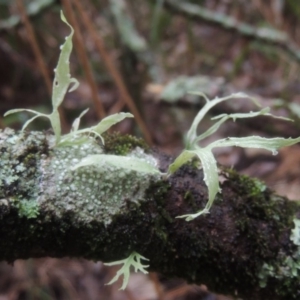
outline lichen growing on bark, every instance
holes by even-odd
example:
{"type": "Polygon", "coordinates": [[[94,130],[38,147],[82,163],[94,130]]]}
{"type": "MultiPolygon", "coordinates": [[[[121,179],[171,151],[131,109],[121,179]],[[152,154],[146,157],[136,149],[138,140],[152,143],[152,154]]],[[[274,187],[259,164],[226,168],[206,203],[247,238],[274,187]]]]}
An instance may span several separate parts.
{"type": "Polygon", "coordinates": [[[38,209],[33,201],[37,201],[39,193],[38,183],[41,177],[41,172],[40,168],[41,158],[47,157],[49,153],[48,142],[44,134],[39,132],[33,132],[29,134],[25,133],[16,134],[14,130],[10,129],[3,130],[5,131],[0,131],[0,150],[1,154],[0,167],[0,197],[2,200],[2,206],[6,203],[20,209],[20,216],[33,217],[38,214],[38,209]]]}
{"type": "MultiPolygon", "coordinates": [[[[16,134],[12,130],[9,135],[2,135],[1,146],[5,153],[2,157],[1,164],[0,182],[5,185],[6,195],[1,195],[2,199],[8,196],[9,201],[19,209],[21,216],[33,217],[39,212],[33,201],[46,212],[48,211],[58,216],[68,213],[74,217],[74,222],[88,223],[96,217],[100,218],[107,226],[116,214],[121,212],[127,201],[138,203],[145,200],[145,192],[150,184],[161,179],[159,175],[140,173],[122,168],[107,165],[101,167],[94,165],[74,170],[71,169],[84,158],[91,155],[104,153],[103,147],[92,137],[87,137],[84,143],[77,143],[74,139],[74,144],[66,146],[52,148],[48,154],[34,153],[29,152],[34,142],[38,149],[41,143],[51,144],[52,137],[39,133],[33,133],[29,135],[22,133],[16,134]],[[30,167],[25,163],[30,155],[34,155],[34,166],[30,167]],[[28,172],[32,172],[32,178],[37,184],[29,184],[28,179],[28,172]],[[25,190],[29,186],[34,186],[34,190],[25,190]],[[14,193],[13,187],[18,187],[18,191],[14,193]],[[21,162],[20,157],[23,157],[21,162]]],[[[126,155],[132,157],[137,157],[157,167],[156,159],[139,148],[135,148],[126,155]]]]}
{"type": "MultiPolygon", "coordinates": [[[[50,209],[56,214],[62,214],[68,212],[72,212],[76,221],[87,222],[93,220],[96,216],[101,219],[106,225],[110,223],[113,217],[122,210],[127,201],[137,202],[146,200],[144,196],[145,192],[149,186],[150,182],[159,180],[160,176],[150,175],[112,166],[100,166],[95,165],[73,170],[72,169],[80,160],[90,155],[104,153],[102,148],[92,137],[87,144],[71,146],[64,148],[58,148],[53,150],[53,158],[49,164],[45,160],[42,175],[45,179],[43,188],[43,196],[39,200],[46,210],[50,209]],[[43,199],[47,199],[45,203],[43,199]]],[[[127,155],[141,154],[136,149],[127,155]]]]}
{"type": "MultiPolygon", "coordinates": [[[[284,288],[280,289],[276,288],[278,294],[284,295],[286,292],[286,290],[293,289],[295,284],[299,276],[300,270],[300,241],[299,243],[300,235],[300,220],[296,218],[293,220],[295,227],[291,231],[290,240],[293,242],[294,246],[290,252],[290,253],[279,252],[277,256],[275,261],[268,263],[264,263],[261,268],[260,272],[258,274],[259,279],[260,277],[259,285],[261,288],[265,288],[267,284],[268,280],[279,280],[284,283],[284,288]]],[[[299,295],[295,292],[295,300],[299,295]]],[[[291,291],[288,292],[291,293],[291,291]]]]}
{"type": "MultiPolygon", "coordinates": [[[[167,276],[182,277],[191,282],[206,284],[212,290],[226,294],[237,293],[242,299],[300,299],[298,277],[294,276],[297,250],[297,239],[292,237],[292,230],[297,237],[294,220],[298,217],[299,205],[274,194],[258,181],[229,170],[223,172],[225,180],[222,184],[222,193],[218,196],[210,213],[189,223],[175,217],[179,215],[203,207],[207,200],[207,188],[203,181],[203,174],[192,164],[184,166],[168,178],[148,177],[147,189],[144,185],[146,178],[139,178],[141,174],[128,174],[136,177],[138,192],[132,187],[120,208],[113,206],[94,214],[88,210],[89,203],[82,202],[91,197],[88,188],[94,188],[94,182],[90,176],[99,175],[93,166],[76,172],[68,168],[77,162],[72,159],[78,159],[91,153],[102,153],[103,149],[94,139],[89,140],[87,148],[79,145],[51,148],[53,136],[42,133],[16,133],[10,129],[0,133],[0,151],[5,154],[1,165],[6,167],[1,169],[0,230],[0,258],[11,262],[18,258],[41,257],[47,256],[60,257],[82,257],[93,260],[111,261],[123,259],[135,251],[148,258],[151,270],[160,272],[167,276]],[[22,201],[37,201],[39,214],[34,218],[28,218],[29,214],[21,216],[17,203],[28,204],[22,201]],[[68,209],[69,201],[73,196],[72,184],[83,193],[81,203],[72,210],[68,209]],[[9,176],[15,175],[23,177],[8,183],[5,174],[9,176]],[[114,214],[109,219],[104,216],[109,210],[114,214]],[[59,185],[65,185],[64,190],[57,191],[59,185]],[[285,269],[287,276],[277,276],[285,269]],[[258,285],[265,282],[264,289],[258,285]],[[145,193],[138,193],[144,189],[145,193]]],[[[106,186],[112,182],[105,181],[105,197],[119,188],[123,189],[123,181],[114,173],[113,186],[106,186]]],[[[131,153],[147,160],[151,155],[136,147],[131,153]]],[[[171,162],[168,157],[164,163],[162,157],[157,155],[160,167],[171,162]]],[[[99,192],[96,196],[96,201],[102,201],[99,192]]],[[[166,170],[167,166],[163,166],[162,171],[166,170]]]]}

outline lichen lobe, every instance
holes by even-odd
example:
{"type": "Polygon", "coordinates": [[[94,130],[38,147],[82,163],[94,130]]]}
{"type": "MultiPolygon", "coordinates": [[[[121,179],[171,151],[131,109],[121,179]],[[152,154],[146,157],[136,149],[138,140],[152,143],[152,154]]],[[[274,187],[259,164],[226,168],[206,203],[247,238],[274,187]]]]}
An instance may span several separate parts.
{"type": "MultiPolygon", "coordinates": [[[[145,200],[145,192],[152,182],[160,179],[160,175],[152,175],[133,171],[108,165],[101,166],[93,165],[74,170],[73,167],[86,157],[97,154],[104,154],[103,147],[93,138],[89,138],[84,144],[78,145],[75,144],[67,147],[58,147],[53,150],[53,155],[50,160],[48,158],[42,162],[42,172],[41,195],[39,201],[43,206],[43,210],[50,211],[59,216],[66,213],[71,214],[76,222],[82,222],[87,223],[92,221],[96,218],[102,220],[105,225],[108,225],[116,214],[122,213],[126,213],[126,201],[138,203],[145,200]]],[[[151,155],[147,154],[140,148],[135,148],[126,155],[137,157],[155,165],[156,161],[151,155]]]]}

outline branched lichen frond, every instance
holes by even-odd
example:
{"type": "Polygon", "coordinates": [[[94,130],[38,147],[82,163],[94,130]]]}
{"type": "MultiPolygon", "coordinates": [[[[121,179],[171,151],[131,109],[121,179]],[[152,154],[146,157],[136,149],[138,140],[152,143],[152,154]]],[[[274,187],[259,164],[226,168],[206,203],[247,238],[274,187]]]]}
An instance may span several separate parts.
{"type": "MultiPolygon", "coordinates": [[[[248,98],[258,105],[258,104],[255,100],[243,93],[237,93],[226,97],[210,100],[205,96],[206,103],[195,118],[187,134],[186,141],[186,148],[175,160],[169,167],[168,173],[172,174],[179,168],[193,157],[196,157],[200,160],[204,175],[204,181],[208,188],[208,201],[204,209],[192,214],[187,214],[177,217],[180,218],[185,218],[187,222],[192,220],[203,214],[208,214],[211,207],[218,192],[220,192],[217,163],[214,157],[212,150],[218,147],[225,147],[236,146],[246,148],[260,148],[271,151],[273,155],[277,154],[277,150],[282,147],[289,146],[300,142],[300,137],[295,139],[274,138],[270,139],[257,136],[241,137],[242,138],[230,137],[215,141],[205,147],[200,147],[198,143],[205,138],[216,132],[223,123],[230,119],[234,120],[244,118],[251,118],[263,115],[290,121],[290,119],[274,116],[268,112],[270,109],[268,107],[256,112],[229,114],[223,114],[211,119],[215,120],[220,119],[206,131],[198,136],[197,133],[197,129],[202,119],[211,108],[220,103],[235,98],[248,98]]],[[[204,95],[199,92],[200,97],[204,95]]]]}
{"type": "Polygon", "coordinates": [[[54,69],[55,77],[53,82],[52,99],[52,104],[53,110],[51,114],[44,114],[33,110],[27,109],[15,109],[7,111],[4,116],[14,113],[25,111],[35,114],[35,116],[30,119],[23,125],[22,130],[23,130],[34,120],[39,117],[45,117],[49,119],[56,137],[56,144],[58,144],[60,140],[61,134],[61,127],[60,118],[59,114],[58,109],[62,102],[68,90],[68,88],[69,92],[73,91],[78,87],[79,83],[75,78],[71,78],[69,64],[69,60],[73,45],[72,43],[72,39],[74,32],[73,28],[67,21],[63,13],[61,11],[61,20],[65,23],[70,27],[71,31],[70,35],[66,37],[65,43],[60,47],[61,50],[58,63],[56,69],[54,69]],[[69,88],[70,84],[74,84],[70,89],[69,88]]]}
{"type": "MultiPolygon", "coordinates": [[[[103,144],[105,143],[101,135],[112,126],[126,118],[131,118],[134,116],[129,113],[120,113],[108,116],[100,121],[97,125],[87,128],[79,130],[80,121],[83,116],[87,113],[88,109],[84,110],[73,122],[71,132],[68,134],[61,137],[61,123],[58,109],[61,104],[62,103],[67,92],[73,91],[78,87],[79,83],[76,79],[71,77],[70,72],[69,60],[73,46],[72,39],[74,32],[73,28],[67,21],[63,13],[61,12],[61,20],[68,25],[71,30],[70,35],[66,37],[65,43],[60,48],[61,52],[59,58],[57,66],[54,70],[55,74],[52,91],[52,106],[53,110],[51,114],[45,114],[29,109],[13,109],[6,112],[4,116],[15,113],[26,111],[35,114],[35,116],[28,120],[22,127],[22,131],[26,129],[28,125],[38,117],[45,117],[49,119],[56,137],[56,146],[66,146],[71,145],[74,143],[80,143],[78,136],[87,133],[92,133],[101,139],[103,144]],[[74,85],[69,89],[69,88],[72,83],[74,85]]],[[[86,142],[86,138],[81,138],[82,143],[86,142]]]]}
{"type": "Polygon", "coordinates": [[[148,272],[145,268],[150,267],[147,265],[143,265],[141,261],[142,260],[149,260],[136,252],[132,252],[130,256],[125,259],[109,263],[105,263],[105,265],[110,266],[118,265],[120,264],[124,264],[109,283],[106,283],[109,285],[115,283],[119,278],[119,277],[123,275],[123,282],[121,287],[120,290],[124,290],[127,287],[129,279],[130,273],[130,268],[132,267],[134,268],[134,272],[138,272],[139,271],[145,274],[149,273],[148,272]]]}

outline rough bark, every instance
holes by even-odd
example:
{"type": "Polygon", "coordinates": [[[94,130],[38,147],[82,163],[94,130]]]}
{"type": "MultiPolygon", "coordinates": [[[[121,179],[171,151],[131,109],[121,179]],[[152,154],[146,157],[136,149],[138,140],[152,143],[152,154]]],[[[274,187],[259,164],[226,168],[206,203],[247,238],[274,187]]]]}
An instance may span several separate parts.
{"type": "Polygon", "coordinates": [[[164,171],[170,162],[169,158],[152,151],[135,147],[146,147],[141,141],[131,137],[107,136],[104,149],[90,137],[62,147],[51,147],[54,138],[48,133],[16,133],[12,130],[0,131],[1,168],[0,173],[0,259],[8,261],[38,257],[81,257],[92,260],[110,261],[123,259],[135,251],[150,259],[150,270],[159,272],[167,276],[184,278],[189,282],[206,284],[210,290],[226,294],[237,295],[244,299],[300,299],[300,286],[297,276],[300,265],[299,245],[297,224],[298,204],[276,195],[257,180],[242,176],[228,170],[223,170],[222,194],[219,194],[209,214],[201,216],[190,223],[175,217],[201,209],[207,201],[207,189],[203,182],[203,175],[193,163],[185,166],[169,178],[126,172],[117,169],[90,167],[72,172],[71,167],[85,155],[103,152],[122,154],[129,153],[157,160],[160,169],[164,171]]]}

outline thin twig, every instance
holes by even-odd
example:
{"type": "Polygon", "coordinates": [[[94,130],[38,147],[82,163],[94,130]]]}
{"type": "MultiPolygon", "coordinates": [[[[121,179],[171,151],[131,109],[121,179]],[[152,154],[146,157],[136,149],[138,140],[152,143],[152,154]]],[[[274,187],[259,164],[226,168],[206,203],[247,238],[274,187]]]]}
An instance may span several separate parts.
{"type": "Polygon", "coordinates": [[[148,144],[152,145],[152,139],[147,127],[140,113],[137,109],[126,87],[122,78],[114,64],[114,63],[108,52],[106,50],[102,39],[100,34],[96,30],[93,25],[88,15],[85,10],[80,1],[74,0],[74,3],[85,27],[90,33],[102,58],[105,65],[112,77],[119,90],[121,95],[131,111],[135,117],[136,121],[140,128],[143,133],[144,137],[148,144]]]}
{"type": "Polygon", "coordinates": [[[113,114],[121,111],[125,105],[124,101],[122,101],[121,97],[116,103],[111,106],[109,110],[109,114],[113,114]]]}
{"type": "Polygon", "coordinates": [[[175,299],[179,297],[182,297],[186,295],[189,290],[190,292],[190,286],[186,285],[182,286],[180,286],[166,292],[164,300],[170,300],[175,299]]]}
{"type": "Polygon", "coordinates": [[[22,0],[17,0],[18,9],[19,9],[21,16],[21,18],[25,26],[26,30],[28,34],[28,38],[37,61],[38,66],[41,72],[45,82],[49,95],[51,95],[52,85],[49,74],[48,73],[47,68],[45,64],[39,47],[37,42],[33,28],[31,24],[27,15],[26,9],[22,0]]]}
{"type": "Polygon", "coordinates": [[[75,33],[74,36],[75,49],[83,67],[89,85],[91,89],[93,103],[98,117],[103,119],[106,115],[101,99],[97,90],[97,86],[88,58],[86,51],[84,47],[84,43],[77,19],[72,8],[71,0],[62,0],[62,3],[69,21],[74,28],[75,33]]]}

